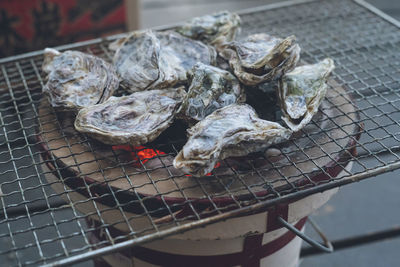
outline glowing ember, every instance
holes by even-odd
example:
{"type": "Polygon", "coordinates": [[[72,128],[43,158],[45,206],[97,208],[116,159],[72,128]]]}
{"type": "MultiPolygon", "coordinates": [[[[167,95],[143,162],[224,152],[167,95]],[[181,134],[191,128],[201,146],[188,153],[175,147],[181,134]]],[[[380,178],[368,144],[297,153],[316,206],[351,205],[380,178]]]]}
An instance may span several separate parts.
{"type": "Polygon", "coordinates": [[[137,150],[136,154],[143,163],[147,162],[148,160],[153,158],[157,156],[158,155],[163,155],[167,154],[161,151],[147,148],[143,146],[138,146],[140,147],[136,147],[133,149],[137,150]]]}
{"type": "Polygon", "coordinates": [[[220,161],[219,163],[218,161],[214,167],[214,169],[219,168],[221,165],[220,161]]]}
{"type": "Polygon", "coordinates": [[[128,145],[116,145],[111,147],[114,150],[124,150],[130,152],[132,159],[136,165],[140,166],[140,162],[145,163],[149,160],[154,158],[158,155],[163,155],[167,154],[159,150],[147,148],[144,146],[133,147],[128,145]]]}

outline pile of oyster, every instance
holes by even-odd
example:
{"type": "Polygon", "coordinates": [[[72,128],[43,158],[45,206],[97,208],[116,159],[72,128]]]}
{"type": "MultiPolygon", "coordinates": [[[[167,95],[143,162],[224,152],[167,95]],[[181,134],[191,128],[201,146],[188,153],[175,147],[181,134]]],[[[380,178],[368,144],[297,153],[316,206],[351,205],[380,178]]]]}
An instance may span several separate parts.
{"type": "MultiPolygon", "coordinates": [[[[53,49],[45,49],[43,71],[47,73],[47,82],[43,89],[53,107],[60,111],[72,111],[76,113],[75,129],[108,145],[127,144],[137,146],[153,141],[176,120],[185,121],[188,126],[186,143],[173,161],[174,167],[194,176],[203,176],[212,171],[218,161],[231,157],[244,156],[250,153],[266,150],[269,146],[285,141],[311,121],[327,91],[327,79],[334,68],[333,60],[327,58],[315,64],[297,66],[301,54],[295,36],[280,38],[263,33],[250,35],[242,39],[235,39],[240,27],[240,17],[235,13],[222,12],[211,15],[195,18],[181,26],[165,31],[136,31],[109,45],[114,52],[113,62],[110,64],[95,56],[76,51],[66,51],[62,53],[53,49]],[[284,125],[260,118],[255,109],[246,102],[246,98],[269,84],[276,84],[277,104],[281,107],[284,125]],[[125,92],[124,96],[112,96],[119,87],[125,92]]],[[[265,99],[258,97],[258,105],[270,105],[265,99]]]]}

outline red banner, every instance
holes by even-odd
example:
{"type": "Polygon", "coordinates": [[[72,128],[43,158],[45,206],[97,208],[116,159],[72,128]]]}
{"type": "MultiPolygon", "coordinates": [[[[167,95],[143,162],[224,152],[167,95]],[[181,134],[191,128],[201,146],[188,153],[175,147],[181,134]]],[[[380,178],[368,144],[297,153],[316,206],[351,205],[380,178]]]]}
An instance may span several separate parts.
{"type": "Polygon", "coordinates": [[[43,0],[2,0],[0,3],[0,57],[7,56],[33,50],[41,49],[45,47],[52,46],[109,35],[113,33],[122,32],[126,30],[125,21],[125,6],[123,0],[43,0]]]}

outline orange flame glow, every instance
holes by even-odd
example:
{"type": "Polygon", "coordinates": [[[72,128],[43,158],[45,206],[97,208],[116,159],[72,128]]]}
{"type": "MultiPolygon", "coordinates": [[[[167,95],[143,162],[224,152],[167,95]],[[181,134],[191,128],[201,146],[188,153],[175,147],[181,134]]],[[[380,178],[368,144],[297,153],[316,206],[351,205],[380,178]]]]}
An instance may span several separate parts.
{"type": "Polygon", "coordinates": [[[163,155],[167,154],[163,152],[155,149],[146,148],[145,146],[141,146],[135,147],[127,145],[116,145],[111,147],[114,150],[124,150],[130,152],[132,159],[135,163],[135,165],[136,165],[140,166],[140,162],[145,163],[149,160],[154,158],[158,155],[163,155]]]}

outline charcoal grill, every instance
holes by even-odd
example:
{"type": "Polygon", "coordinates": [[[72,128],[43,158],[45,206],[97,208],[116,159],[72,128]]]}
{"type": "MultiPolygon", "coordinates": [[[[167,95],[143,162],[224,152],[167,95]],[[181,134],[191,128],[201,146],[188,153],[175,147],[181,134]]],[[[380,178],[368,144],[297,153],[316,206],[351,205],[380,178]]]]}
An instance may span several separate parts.
{"type": "MultiPolygon", "coordinates": [[[[170,160],[177,152],[183,141],[174,134],[168,134],[144,148],[116,148],[102,146],[85,136],[75,132],[67,115],[56,114],[43,98],[41,92],[44,80],[41,65],[43,60],[42,51],[1,59],[0,89],[2,93],[0,103],[1,142],[0,161],[2,179],[0,185],[2,210],[0,215],[1,241],[0,255],[8,255],[15,265],[60,264],[66,265],[114,252],[231,218],[265,211],[294,200],[378,175],[399,168],[400,100],[398,89],[400,82],[399,64],[400,23],[383,14],[364,2],[343,0],[339,1],[307,1],[287,2],[244,11],[241,15],[243,22],[242,33],[248,34],[265,31],[282,37],[295,33],[302,48],[302,59],[307,62],[314,62],[328,56],[334,59],[337,67],[331,80],[328,97],[308,128],[288,142],[277,147],[279,153],[274,157],[257,154],[246,158],[226,160],[207,177],[197,179],[174,172],[170,160]],[[101,230],[108,236],[106,240],[89,241],[91,232],[101,230]],[[114,235],[109,232],[108,227],[124,229],[123,234],[114,235]],[[353,161],[357,171],[347,171],[344,166],[353,161]],[[86,221],[94,218],[100,223],[87,226],[86,221]],[[138,157],[148,150],[152,151],[152,157],[138,157]],[[108,220],[111,214],[119,214],[112,220],[108,220]],[[344,175],[339,178],[337,174],[344,169],[344,175]],[[138,220],[147,222],[138,224],[131,223],[138,220]]],[[[111,59],[108,44],[122,35],[61,46],[60,49],[76,49],[111,59]]]]}

